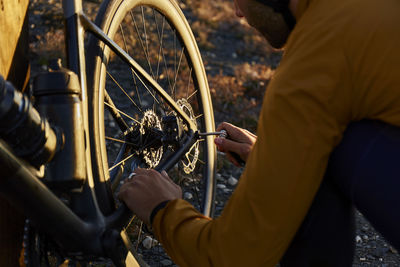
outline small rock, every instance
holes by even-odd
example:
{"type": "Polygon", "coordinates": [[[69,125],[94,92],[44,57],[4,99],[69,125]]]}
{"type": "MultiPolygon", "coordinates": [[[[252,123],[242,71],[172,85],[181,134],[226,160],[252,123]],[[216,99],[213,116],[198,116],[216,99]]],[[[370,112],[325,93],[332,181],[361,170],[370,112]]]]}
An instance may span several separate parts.
{"type": "Polygon", "coordinates": [[[227,193],[228,194],[232,192],[232,190],[228,188],[224,188],[226,189],[223,189],[224,193],[227,193]]]}
{"type": "Polygon", "coordinates": [[[381,258],[379,257],[384,257],[387,253],[389,250],[389,248],[377,248],[373,253],[376,257],[381,258]]]}
{"type": "Polygon", "coordinates": [[[362,239],[358,234],[355,239],[356,243],[362,243],[362,239]]]}
{"type": "Polygon", "coordinates": [[[363,239],[366,240],[368,240],[369,239],[367,235],[363,235],[363,239]]]}
{"type": "Polygon", "coordinates": [[[189,192],[185,192],[184,195],[184,199],[189,200],[193,199],[193,195],[189,192]]]}
{"type": "Polygon", "coordinates": [[[397,254],[398,253],[396,249],[391,246],[389,247],[390,251],[394,254],[397,254]]]}
{"type": "Polygon", "coordinates": [[[368,225],[364,225],[361,227],[362,231],[367,232],[369,230],[369,226],[368,225]]]}
{"type": "Polygon", "coordinates": [[[154,239],[149,236],[147,236],[142,242],[143,247],[147,248],[145,249],[150,249],[158,244],[158,241],[155,239],[154,239]]]}
{"type": "Polygon", "coordinates": [[[220,175],[222,174],[217,173],[216,176],[217,181],[219,182],[223,182],[224,180],[224,178],[220,175]]]}
{"type": "Polygon", "coordinates": [[[238,180],[232,176],[228,179],[228,184],[232,186],[235,186],[238,182],[238,180]]]}
{"type": "Polygon", "coordinates": [[[226,185],[222,184],[217,184],[217,188],[220,189],[225,189],[226,187],[226,185]]]}
{"type": "Polygon", "coordinates": [[[165,259],[161,261],[162,266],[168,266],[172,265],[172,261],[167,259],[165,259]]]}

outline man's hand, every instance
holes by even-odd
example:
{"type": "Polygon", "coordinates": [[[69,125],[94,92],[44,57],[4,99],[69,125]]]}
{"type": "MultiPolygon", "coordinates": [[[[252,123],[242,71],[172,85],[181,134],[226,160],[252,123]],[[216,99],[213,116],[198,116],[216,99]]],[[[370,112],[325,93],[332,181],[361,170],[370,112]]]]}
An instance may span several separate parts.
{"type": "Polygon", "coordinates": [[[169,178],[167,173],[164,171],[160,173],[154,170],[138,169],[134,170],[135,175],[124,183],[121,188],[118,196],[128,207],[132,211],[142,220],[146,223],[149,223],[151,213],[156,206],[162,202],[175,199],[182,198],[182,189],[169,178]]]}
{"type": "Polygon", "coordinates": [[[225,152],[228,158],[231,162],[237,166],[241,166],[229,152],[233,152],[239,155],[242,160],[246,161],[253,147],[253,146],[257,139],[257,136],[246,130],[238,127],[226,122],[222,122],[217,128],[217,131],[226,130],[230,139],[220,138],[216,137],[214,141],[217,146],[218,150],[222,152],[225,152]]]}

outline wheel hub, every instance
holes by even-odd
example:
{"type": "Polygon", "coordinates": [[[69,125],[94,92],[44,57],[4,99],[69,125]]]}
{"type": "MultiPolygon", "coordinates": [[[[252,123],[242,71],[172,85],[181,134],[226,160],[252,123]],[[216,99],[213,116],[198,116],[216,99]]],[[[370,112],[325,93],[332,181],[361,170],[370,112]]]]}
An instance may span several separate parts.
{"type": "MultiPolygon", "coordinates": [[[[155,168],[160,162],[165,151],[167,150],[176,151],[181,147],[186,125],[183,122],[175,112],[168,116],[165,116],[160,120],[156,113],[152,110],[146,110],[143,114],[139,127],[132,126],[125,134],[130,143],[138,145],[134,147],[136,155],[143,160],[148,168],[155,168]]],[[[181,162],[184,172],[188,174],[194,171],[199,155],[199,142],[195,142],[182,159],[181,162]]],[[[176,102],[180,109],[186,113],[194,124],[197,126],[196,118],[193,109],[186,99],[181,99],[176,102]]]]}

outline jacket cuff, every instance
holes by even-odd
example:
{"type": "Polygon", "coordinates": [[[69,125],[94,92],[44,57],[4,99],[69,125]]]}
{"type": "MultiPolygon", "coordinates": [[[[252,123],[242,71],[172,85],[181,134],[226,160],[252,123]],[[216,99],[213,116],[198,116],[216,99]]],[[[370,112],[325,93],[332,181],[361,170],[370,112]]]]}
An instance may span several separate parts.
{"type": "Polygon", "coordinates": [[[158,204],[152,211],[150,215],[150,219],[149,221],[151,226],[153,223],[154,218],[158,212],[159,211],[165,207],[170,201],[171,200],[167,200],[165,201],[164,201],[158,204]]]}

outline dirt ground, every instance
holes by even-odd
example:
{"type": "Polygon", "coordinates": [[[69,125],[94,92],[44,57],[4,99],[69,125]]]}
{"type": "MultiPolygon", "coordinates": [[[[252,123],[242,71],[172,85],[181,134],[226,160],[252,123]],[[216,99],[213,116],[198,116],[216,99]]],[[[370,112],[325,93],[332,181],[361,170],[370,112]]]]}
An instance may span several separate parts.
{"type": "MultiPolygon", "coordinates": [[[[196,37],[205,64],[213,100],[216,122],[229,121],[255,132],[263,94],[274,71],[279,64],[281,52],[272,50],[264,39],[243,20],[236,18],[234,14],[232,0],[183,0],[179,3],[186,15],[196,37]]],[[[31,46],[31,54],[33,73],[41,70],[51,58],[62,57],[63,41],[63,34],[61,21],[62,13],[60,6],[61,1],[47,0],[32,0],[30,14],[31,46]]],[[[356,254],[354,258],[354,266],[380,266],[385,267],[400,266],[400,256],[370,225],[361,214],[357,213],[357,230],[355,238],[356,246],[356,254]]],[[[233,176],[239,179],[241,170],[235,170],[233,166],[224,162],[219,172],[225,177],[233,176]]],[[[218,189],[217,210],[221,210],[233,189],[232,186],[231,191],[218,189]]],[[[87,12],[94,17],[99,0],[84,1],[87,12]]],[[[329,242],[330,237],[326,235],[326,242],[329,242]]]]}

